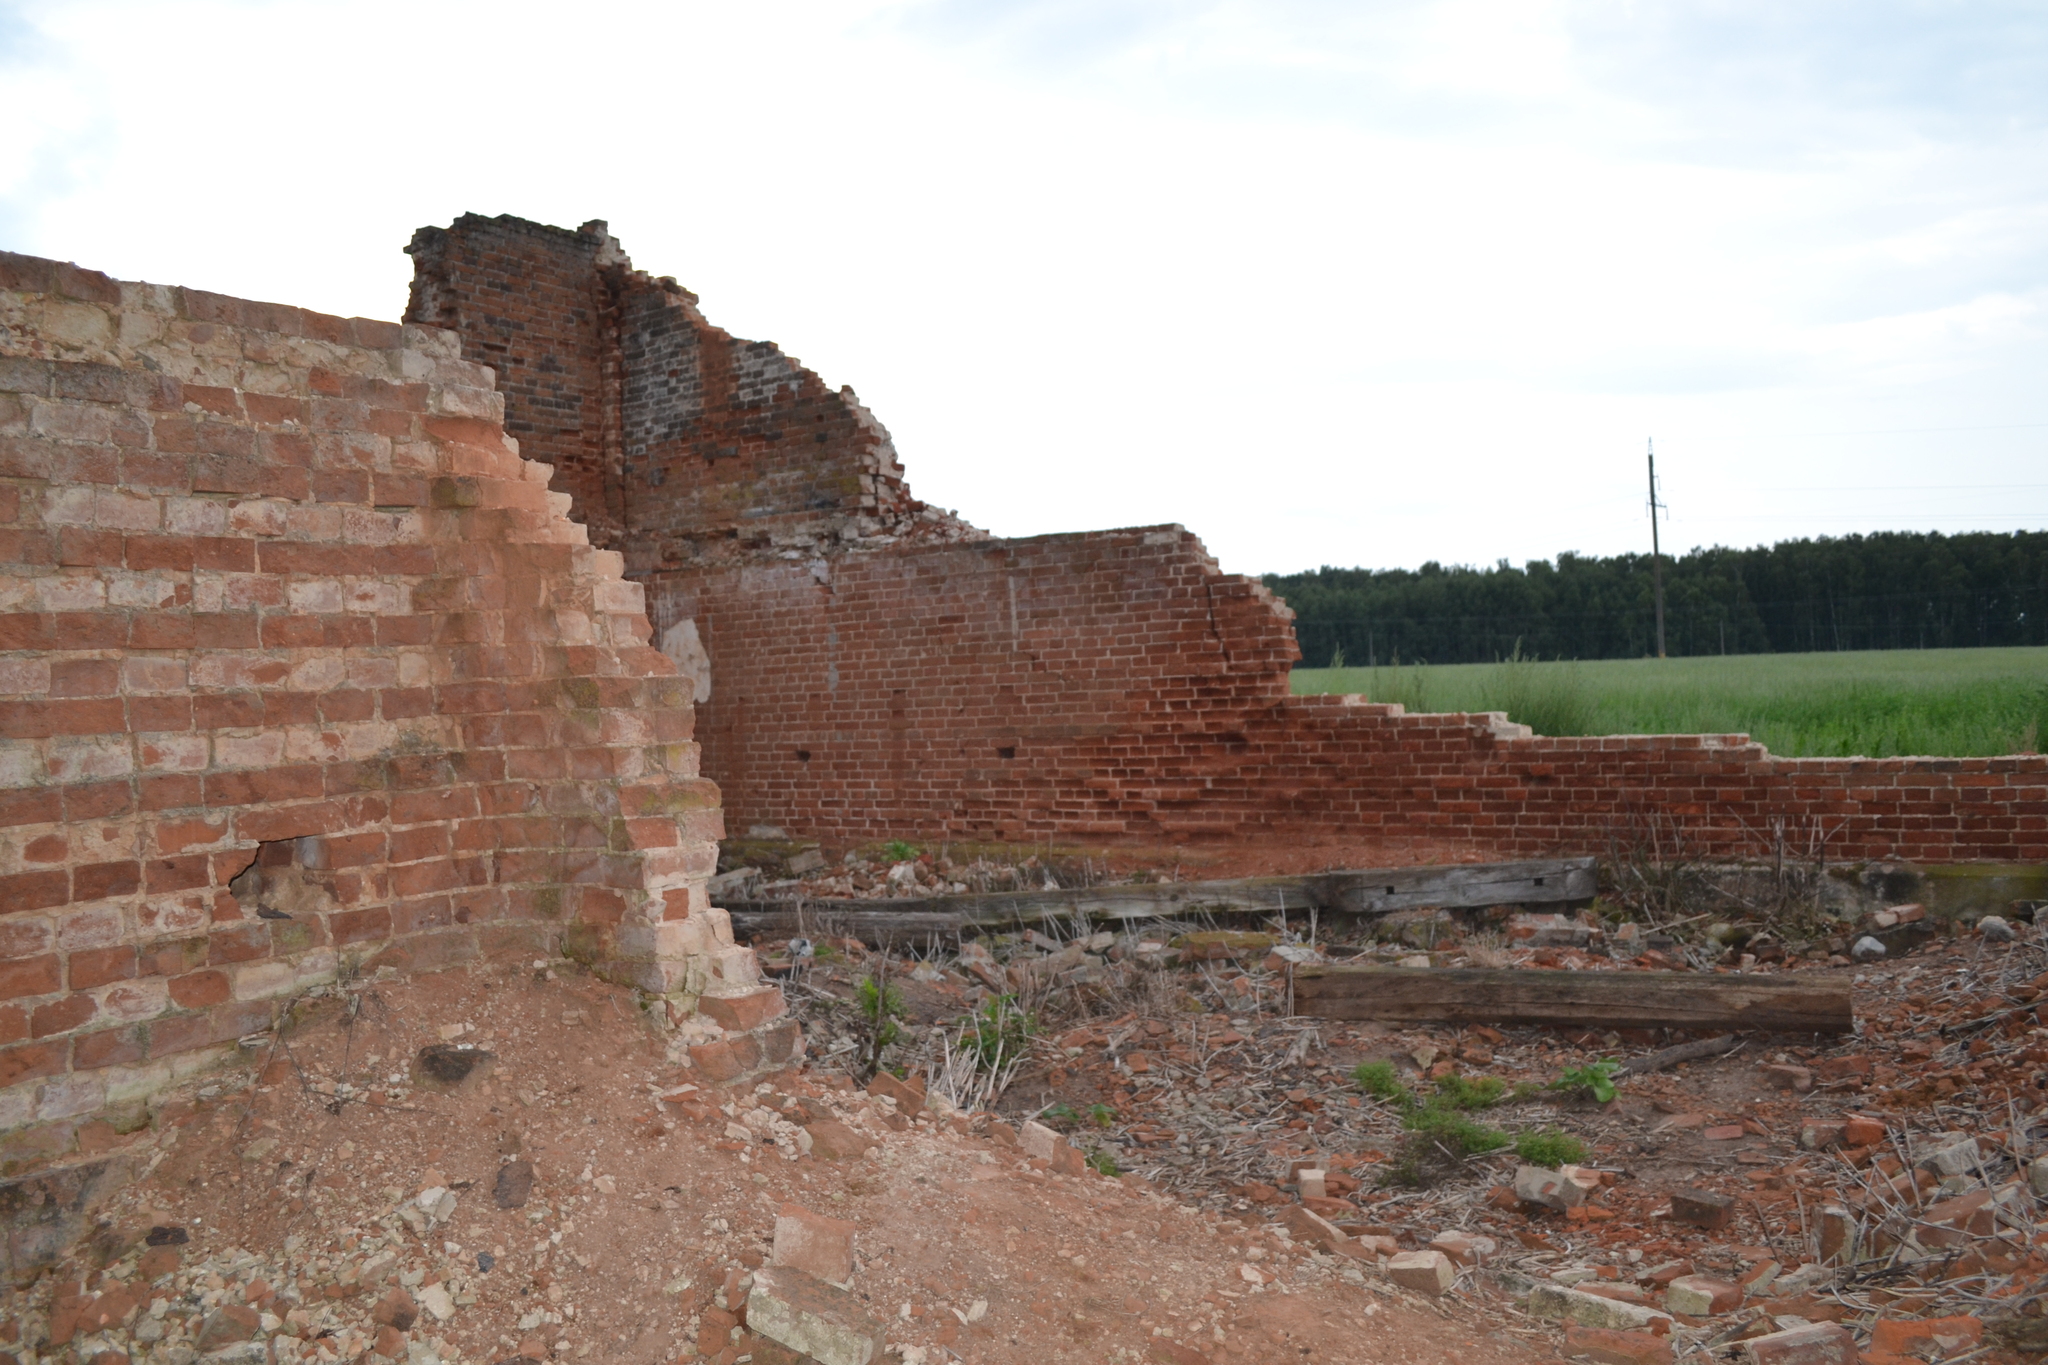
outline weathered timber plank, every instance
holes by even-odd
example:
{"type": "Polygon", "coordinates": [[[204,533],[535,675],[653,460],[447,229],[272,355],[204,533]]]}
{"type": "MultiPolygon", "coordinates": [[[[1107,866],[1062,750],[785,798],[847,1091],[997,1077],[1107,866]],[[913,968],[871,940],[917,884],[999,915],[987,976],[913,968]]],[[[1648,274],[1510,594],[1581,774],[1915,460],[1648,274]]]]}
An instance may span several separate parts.
{"type": "Polygon", "coordinates": [[[1668,972],[1584,972],[1555,970],[1415,969],[1305,965],[1294,972],[1294,996],[1297,1013],[1322,1018],[1388,1021],[1549,1025],[1575,1027],[1666,1027],[1676,1029],[1748,1029],[1781,1032],[1847,1033],[1854,1027],[1849,982],[1804,975],[1733,975],[1668,972]]]}
{"type": "Polygon", "coordinates": [[[1555,904],[1592,898],[1596,890],[1594,858],[1346,871],[1314,875],[891,899],[814,899],[798,904],[789,900],[725,901],[736,931],[755,937],[814,931],[828,918],[851,933],[899,938],[1081,918],[1125,922],[1208,914],[1270,914],[1307,912],[1370,914],[1425,907],[1478,908],[1502,904],[1555,904]]]}
{"type": "Polygon", "coordinates": [[[1540,904],[1592,899],[1597,893],[1596,859],[1589,858],[1533,860],[1502,863],[1345,871],[1309,878],[1309,890],[1320,909],[1364,914],[1430,907],[1471,908],[1505,904],[1540,904]]]}
{"type": "Polygon", "coordinates": [[[858,935],[903,937],[929,933],[948,934],[971,928],[996,928],[1080,919],[1130,921],[1208,914],[1306,912],[1310,904],[1301,878],[1261,878],[1198,883],[1177,883],[878,900],[820,899],[803,901],[801,917],[794,901],[727,902],[735,931],[752,935],[795,934],[801,926],[814,932],[828,921],[858,935]]]}

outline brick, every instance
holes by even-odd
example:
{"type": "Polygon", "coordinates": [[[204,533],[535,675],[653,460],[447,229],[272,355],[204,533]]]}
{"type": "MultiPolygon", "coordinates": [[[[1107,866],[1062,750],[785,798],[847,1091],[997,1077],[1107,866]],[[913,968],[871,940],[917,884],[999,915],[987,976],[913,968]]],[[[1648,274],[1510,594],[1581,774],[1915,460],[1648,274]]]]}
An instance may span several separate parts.
{"type": "Polygon", "coordinates": [[[869,1316],[858,1297],[797,1270],[780,1266],[756,1269],[747,1305],[748,1329],[823,1365],[867,1365],[880,1359],[885,1338],[882,1325],[869,1316]]]}
{"type": "Polygon", "coordinates": [[[1668,1338],[1646,1332],[1593,1328],[1572,1324],[1566,1327],[1565,1348],[1567,1356],[1600,1362],[1604,1365],[1672,1365],[1674,1354],[1668,1338]]]}
{"type": "Polygon", "coordinates": [[[168,984],[172,1001],[183,1009],[205,1009],[225,1001],[231,996],[231,983],[226,973],[216,970],[204,970],[173,978],[168,984]]]}
{"type": "MultiPolygon", "coordinates": [[[[770,986],[738,996],[705,996],[700,998],[698,1007],[702,1013],[730,1031],[749,1032],[770,1022],[783,1014],[786,1008],[781,989],[770,986]]],[[[923,1100],[920,1093],[907,1113],[913,1116],[923,1100]]]]}
{"type": "Polygon", "coordinates": [[[34,957],[0,962],[0,999],[13,999],[50,994],[62,989],[62,964],[56,954],[41,954],[34,957]]]}
{"type": "Polygon", "coordinates": [[[1980,1318],[1965,1316],[1951,1316],[1939,1318],[1880,1318],[1871,1328],[1871,1350],[1901,1355],[1921,1355],[1921,1347],[1932,1346],[1938,1359],[1980,1346],[1984,1336],[1984,1323],[1980,1318]]]}
{"type": "Polygon", "coordinates": [[[839,1120],[818,1120],[805,1127],[812,1140],[811,1155],[826,1160],[849,1160],[861,1158],[874,1142],[839,1120]]]}
{"type": "Polygon", "coordinates": [[[1675,1192],[1671,1195],[1673,1219],[1711,1230],[1726,1228],[1732,1221],[1735,1203],[1731,1197],[1702,1189],[1690,1189],[1675,1192]]]}
{"type": "Polygon", "coordinates": [[[1844,1329],[1834,1323],[1816,1323],[1751,1338],[1738,1344],[1741,1358],[1750,1365],[1857,1365],[1858,1358],[1854,1338],[1844,1329]]]}
{"type": "Polygon", "coordinates": [[[922,1086],[914,1086],[886,1071],[878,1071],[867,1087],[868,1094],[889,1097],[895,1101],[897,1112],[907,1118],[915,1118],[924,1106],[925,1096],[922,1086]]]}
{"type": "Polygon", "coordinates": [[[1686,1275],[1675,1278],[1666,1287],[1665,1307],[1672,1313],[1696,1317],[1704,1317],[1733,1311],[1742,1304],[1744,1297],[1743,1289],[1735,1284],[1705,1275],[1686,1275]]]}
{"type": "Polygon", "coordinates": [[[771,1264],[795,1269],[823,1281],[844,1287],[851,1278],[853,1267],[855,1226],[853,1222],[825,1217],[794,1203],[785,1203],[779,1211],[774,1227],[771,1264]]]}
{"type": "Polygon", "coordinates": [[[1448,1290],[1456,1280],[1456,1269],[1449,1257],[1437,1250],[1419,1250],[1399,1253],[1389,1258],[1386,1264],[1386,1272],[1390,1280],[1402,1287],[1434,1297],[1448,1290]]]}

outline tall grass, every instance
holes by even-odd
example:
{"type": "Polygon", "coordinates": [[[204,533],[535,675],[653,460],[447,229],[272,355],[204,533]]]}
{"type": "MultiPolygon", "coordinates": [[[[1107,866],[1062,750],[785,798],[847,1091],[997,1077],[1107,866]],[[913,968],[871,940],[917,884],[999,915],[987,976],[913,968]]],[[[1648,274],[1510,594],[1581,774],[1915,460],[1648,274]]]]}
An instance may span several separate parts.
{"type": "Polygon", "coordinates": [[[1362,692],[1374,700],[1399,702],[1412,711],[1503,711],[1545,735],[1657,733],[1747,733],[1783,756],[1972,756],[2038,751],[2048,731],[2048,648],[1887,651],[1541,663],[1518,655],[1498,664],[1294,671],[1297,693],[1362,692]]]}

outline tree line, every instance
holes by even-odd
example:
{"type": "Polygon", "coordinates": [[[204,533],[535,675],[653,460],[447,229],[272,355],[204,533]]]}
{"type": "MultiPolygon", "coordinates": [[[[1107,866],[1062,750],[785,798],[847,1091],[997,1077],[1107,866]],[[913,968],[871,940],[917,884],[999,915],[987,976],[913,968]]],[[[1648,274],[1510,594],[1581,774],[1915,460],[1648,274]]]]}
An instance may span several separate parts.
{"type": "MultiPolygon", "coordinates": [[[[1883,533],[1786,541],[1750,549],[1706,548],[1664,558],[1667,653],[1681,655],[2032,645],[2048,645],[2048,533],[1883,533]]],[[[1417,570],[1324,569],[1263,580],[1294,609],[1304,666],[1492,662],[1511,655],[1587,659],[1638,657],[1656,652],[1651,558],[1647,553],[1599,557],[1567,553],[1515,567],[1504,560],[1490,568],[1425,563],[1417,570]]]]}

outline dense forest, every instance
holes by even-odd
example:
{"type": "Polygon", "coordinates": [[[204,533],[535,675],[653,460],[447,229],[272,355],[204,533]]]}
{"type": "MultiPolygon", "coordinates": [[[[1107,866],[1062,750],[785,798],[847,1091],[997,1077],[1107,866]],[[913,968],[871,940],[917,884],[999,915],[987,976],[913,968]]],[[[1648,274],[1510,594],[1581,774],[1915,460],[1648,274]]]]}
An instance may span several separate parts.
{"type": "MultiPolygon", "coordinates": [[[[2048,644],[2048,532],[1943,534],[1892,532],[1789,542],[1743,550],[1716,547],[1664,558],[1668,654],[1689,655],[2048,644]]],[[[1324,569],[1263,580],[1295,610],[1304,666],[1487,662],[1512,655],[1575,659],[1638,657],[1656,652],[1651,556],[1593,557],[1563,554],[1555,560],[1481,568],[1425,563],[1419,570],[1324,569]]]]}

